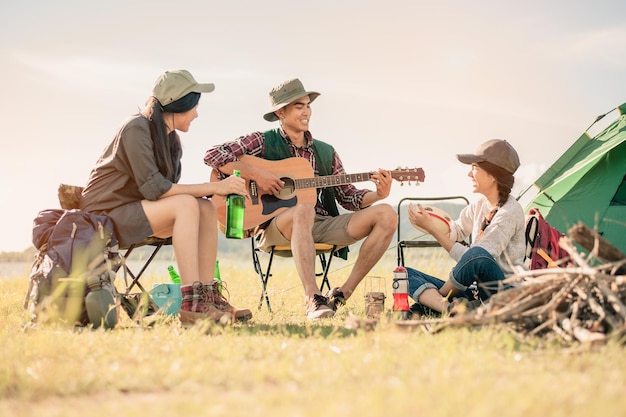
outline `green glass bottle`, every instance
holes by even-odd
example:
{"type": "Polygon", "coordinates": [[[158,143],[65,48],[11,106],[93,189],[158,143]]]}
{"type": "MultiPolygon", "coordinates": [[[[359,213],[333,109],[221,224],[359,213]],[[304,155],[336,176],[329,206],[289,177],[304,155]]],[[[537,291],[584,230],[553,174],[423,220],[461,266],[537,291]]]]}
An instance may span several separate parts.
{"type": "MultiPolygon", "coordinates": [[[[230,194],[227,199],[227,207],[226,230],[225,234],[227,238],[244,239],[244,231],[243,227],[244,221],[244,196],[235,194],[230,194]]],[[[233,175],[240,177],[240,171],[234,169],[233,175]]]]}
{"type": "Polygon", "coordinates": [[[219,260],[216,260],[214,272],[214,279],[216,280],[218,287],[219,292],[221,293],[222,291],[222,281],[219,268],[219,260]]]}
{"type": "Polygon", "coordinates": [[[181,284],[181,279],[179,275],[172,265],[168,265],[168,270],[172,283],[177,284],[181,284]]]}

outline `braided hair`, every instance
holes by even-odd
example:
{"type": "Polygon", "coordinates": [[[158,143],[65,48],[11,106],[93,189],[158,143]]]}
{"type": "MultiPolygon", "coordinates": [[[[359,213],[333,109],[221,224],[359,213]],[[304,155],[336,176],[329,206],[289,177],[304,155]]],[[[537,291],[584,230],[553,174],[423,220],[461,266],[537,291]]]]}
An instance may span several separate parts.
{"type": "Polygon", "coordinates": [[[485,216],[481,225],[480,231],[481,237],[486,227],[488,227],[499,208],[503,206],[507,202],[513,186],[514,184],[514,177],[512,173],[492,163],[484,161],[485,162],[478,162],[477,165],[493,177],[495,178],[499,195],[498,202],[494,208],[485,216]]]}

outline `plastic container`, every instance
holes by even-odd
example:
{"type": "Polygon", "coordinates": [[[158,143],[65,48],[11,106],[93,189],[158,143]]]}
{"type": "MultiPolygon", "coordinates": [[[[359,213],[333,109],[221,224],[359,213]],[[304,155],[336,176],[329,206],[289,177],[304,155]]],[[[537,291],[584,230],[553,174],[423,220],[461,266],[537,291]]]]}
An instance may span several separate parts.
{"type": "Polygon", "coordinates": [[[153,288],[149,291],[153,300],[159,308],[164,314],[176,316],[178,314],[182,304],[182,297],[180,288],[180,284],[166,283],[161,283],[157,284],[153,284],[153,288]]]}

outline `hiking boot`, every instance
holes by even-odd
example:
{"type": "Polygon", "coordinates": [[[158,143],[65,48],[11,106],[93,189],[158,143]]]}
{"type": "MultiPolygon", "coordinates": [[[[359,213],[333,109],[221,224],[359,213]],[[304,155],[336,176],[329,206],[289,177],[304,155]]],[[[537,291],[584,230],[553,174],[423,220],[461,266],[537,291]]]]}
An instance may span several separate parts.
{"type": "Polygon", "coordinates": [[[343,292],[336,287],[326,293],[325,296],[328,300],[327,305],[334,311],[336,311],[338,307],[342,306],[346,304],[346,300],[343,292]]]}
{"type": "Polygon", "coordinates": [[[181,286],[182,302],[179,312],[179,319],[182,324],[192,324],[199,320],[210,319],[217,323],[230,323],[232,320],[232,314],[217,308],[213,301],[213,285],[197,281],[192,284],[181,286]]]}
{"type": "Polygon", "coordinates": [[[306,311],[308,320],[317,320],[321,318],[331,317],[334,316],[334,310],[328,306],[328,299],[324,296],[316,294],[311,298],[306,299],[306,311]]]}
{"type": "Polygon", "coordinates": [[[239,308],[232,306],[224,296],[222,291],[226,291],[226,282],[218,282],[215,280],[210,284],[206,284],[212,287],[211,292],[211,297],[212,302],[219,310],[230,313],[234,321],[246,321],[252,319],[252,314],[250,310],[246,308],[239,308]],[[223,289],[220,292],[220,286],[223,289]]]}

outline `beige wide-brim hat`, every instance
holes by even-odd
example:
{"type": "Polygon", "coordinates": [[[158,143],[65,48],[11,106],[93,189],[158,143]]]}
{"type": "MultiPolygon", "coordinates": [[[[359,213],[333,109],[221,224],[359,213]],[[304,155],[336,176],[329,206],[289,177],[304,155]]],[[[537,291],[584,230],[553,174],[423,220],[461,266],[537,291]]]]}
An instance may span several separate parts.
{"type": "Polygon", "coordinates": [[[292,79],[287,81],[286,81],[272,89],[269,94],[271,105],[271,111],[263,115],[264,119],[271,122],[279,120],[278,119],[274,112],[284,107],[302,97],[308,95],[311,103],[321,94],[313,91],[306,91],[303,85],[299,79],[292,79]]]}
{"type": "Polygon", "coordinates": [[[192,92],[201,93],[208,93],[214,91],[215,87],[213,83],[198,83],[190,73],[186,70],[175,70],[171,71],[167,71],[158,78],[155,83],[153,88],[152,95],[158,99],[163,107],[183,97],[192,92]]]}

